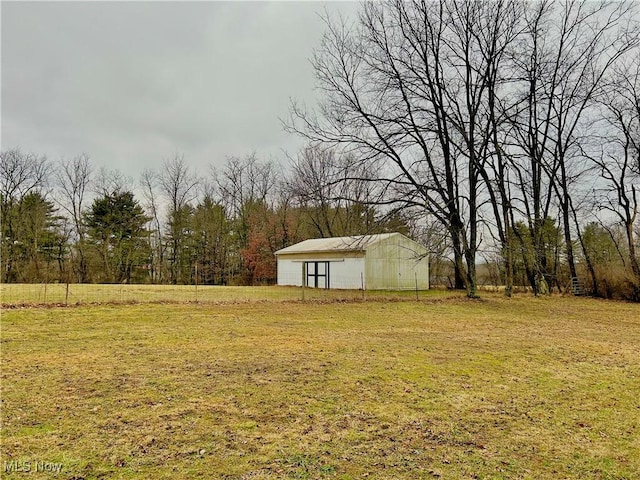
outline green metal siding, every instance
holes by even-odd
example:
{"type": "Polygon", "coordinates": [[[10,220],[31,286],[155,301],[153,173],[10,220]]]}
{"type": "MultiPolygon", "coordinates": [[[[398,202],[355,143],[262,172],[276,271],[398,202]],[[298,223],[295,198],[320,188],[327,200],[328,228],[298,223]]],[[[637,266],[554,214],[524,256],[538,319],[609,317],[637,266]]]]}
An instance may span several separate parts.
{"type": "Polygon", "coordinates": [[[416,280],[418,289],[423,290],[429,288],[429,280],[428,257],[426,248],[401,234],[397,234],[367,247],[365,258],[365,268],[366,288],[371,290],[382,289],[399,290],[416,288],[416,280]]]}

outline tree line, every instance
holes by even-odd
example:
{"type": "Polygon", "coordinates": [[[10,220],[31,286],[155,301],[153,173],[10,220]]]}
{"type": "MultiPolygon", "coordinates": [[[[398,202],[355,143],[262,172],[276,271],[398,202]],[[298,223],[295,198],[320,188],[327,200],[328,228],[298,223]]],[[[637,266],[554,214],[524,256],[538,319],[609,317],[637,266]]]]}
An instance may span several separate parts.
{"type": "Polygon", "coordinates": [[[45,157],[12,149],[1,152],[0,175],[2,282],[68,282],[202,284],[254,284],[273,283],[276,279],[275,251],[308,238],[352,235],[398,231],[409,233],[409,221],[397,213],[386,213],[372,205],[366,190],[361,190],[361,182],[335,182],[334,153],[317,148],[306,148],[293,162],[289,173],[273,162],[261,161],[254,155],[229,159],[221,170],[210,166],[208,174],[196,173],[181,155],[165,160],[159,171],[145,170],[136,182],[118,171],[96,170],[87,154],[52,163],[45,157]]]}
{"type": "Polygon", "coordinates": [[[509,295],[522,272],[535,293],[541,294],[583,275],[595,294],[608,295],[620,290],[623,296],[640,299],[640,269],[638,261],[638,196],[640,169],[640,65],[638,7],[632,2],[556,0],[523,1],[391,0],[364,3],[357,20],[326,18],[327,32],[312,59],[320,91],[324,94],[318,105],[310,107],[293,101],[287,128],[313,142],[349,152],[361,167],[377,173],[370,180],[382,191],[378,203],[420,212],[445,230],[453,264],[455,288],[466,288],[469,296],[477,296],[478,281],[477,264],[491,251],[509,295]],[[609,264],[601,261],[614,251],[609,264]]]}

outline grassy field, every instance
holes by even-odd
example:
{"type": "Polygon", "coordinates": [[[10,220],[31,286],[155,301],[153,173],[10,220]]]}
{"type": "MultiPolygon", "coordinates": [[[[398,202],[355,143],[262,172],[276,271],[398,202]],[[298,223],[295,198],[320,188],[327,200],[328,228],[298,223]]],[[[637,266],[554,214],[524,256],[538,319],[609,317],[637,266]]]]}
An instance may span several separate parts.
{"type": "Polygon", "coordinates": [[[395,299],[415,299],[417,294],[419,299],[442,296],[444,292],[436,290],[418,291],[392,291],[331,290],[307,288],[279,286],[257,286],[253,287],[235,286],[214,286],[127,284],[42,284],[0,284],[0,304],[7,306],[24,305],[73,305],[94,303],[234,303],[263,301],[328,300],[348,299],[352,300],[390,298],[395,299]]]}
{"type": "Polygon", "coordinates": [[[104,478],[169,479],[213,478],[236,479],[298,478],[379,479],[443,478],[448,479],[640,479],[640,306],[578,298],[520,296],[510,299],[489,295],[478,301],[443,295],[421,301],[316,303],[284,302],[226,304],[172,304],[98,305],[52,308],[18,308],[2,310],[2,478],[37,478],[92,479],[104,478]],[[61,473],[42,472],[46,466],[61,473]]]}

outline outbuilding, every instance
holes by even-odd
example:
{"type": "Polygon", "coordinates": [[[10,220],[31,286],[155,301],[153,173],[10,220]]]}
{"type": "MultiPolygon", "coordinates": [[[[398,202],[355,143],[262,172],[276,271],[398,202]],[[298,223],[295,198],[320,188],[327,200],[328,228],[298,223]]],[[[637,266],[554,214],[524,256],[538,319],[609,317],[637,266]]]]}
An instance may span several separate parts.
{"type": "Polygon", "coordinates": [[[309,239],[275,252],[277,259],[277,285],[287,285],[302,286],[304,281],[306,286],[318,288],[384,290],[421,289],[429,289],[429,263],[428,252],[425,247],[400,233],[385,233],[385,234],[309,239]]]}

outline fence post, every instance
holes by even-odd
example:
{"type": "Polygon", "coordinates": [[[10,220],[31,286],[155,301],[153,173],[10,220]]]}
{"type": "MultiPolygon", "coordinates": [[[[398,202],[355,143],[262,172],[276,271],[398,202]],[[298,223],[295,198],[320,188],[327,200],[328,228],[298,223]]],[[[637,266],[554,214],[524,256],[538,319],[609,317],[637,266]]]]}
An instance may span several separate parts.
{"type": "Polygon", "coordinates": [[[196,262],[195,267],[195,302],[197,305],[198,301],[198,265],[196,262]]]}
{"type": "Polygon", "coordinates": [[[301,281],[302,288],[302,301],[306,300],[305,299],[306,278],[307,277],[306,273],[306,262],[302,261],[302,283],[301,281]]]}
{"type": "Polygon", "coordinates": [[[364,279],[363,273],[362,271],[360,275],[361,277],[361,285],[362,295],[362,299],[365,300],[365,296],[364,279]]]}
{"type": "Polygon", "coordinates": [[[71,266],[70,257],[67,257],[67,264],[65,270],[65,305],[68,306],[69,291],[69,287],[71,271],[71,266]]]}
{"type": "Polygon", "coordinates": [[[415,285],[416,301],[419,301],[418,291],[418,287],[417,272],[414,272],[415,281],[415,285]]]}

